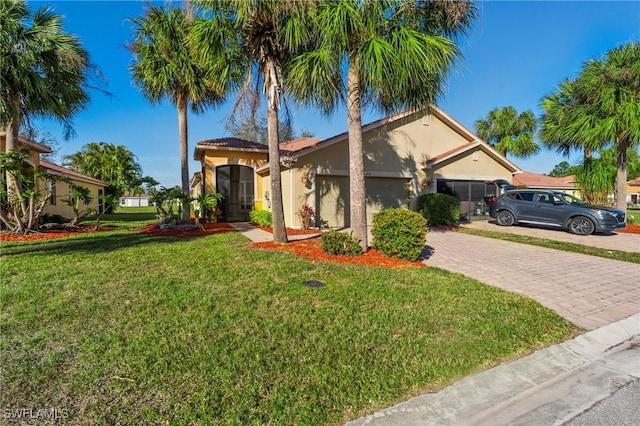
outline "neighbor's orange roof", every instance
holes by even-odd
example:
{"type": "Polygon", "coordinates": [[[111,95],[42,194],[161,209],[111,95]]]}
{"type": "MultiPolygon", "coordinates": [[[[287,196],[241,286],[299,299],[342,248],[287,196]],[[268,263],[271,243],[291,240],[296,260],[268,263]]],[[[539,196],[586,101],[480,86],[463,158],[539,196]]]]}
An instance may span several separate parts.
{"type": "Polygon", "coordinates": [[[512,184],[516,186],[523,186],[531,188],[546,188],[569,189],[576,188],[574,183],[575,179],[574,175],[559,178],[530,172],[521,172],[523,173],[514,174],[512,180],[512,184]]]}

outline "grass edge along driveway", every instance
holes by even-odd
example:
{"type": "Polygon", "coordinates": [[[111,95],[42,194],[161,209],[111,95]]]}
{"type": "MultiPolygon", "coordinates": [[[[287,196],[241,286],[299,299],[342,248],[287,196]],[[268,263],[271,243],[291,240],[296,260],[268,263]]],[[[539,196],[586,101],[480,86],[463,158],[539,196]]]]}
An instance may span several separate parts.
{"type": "Polygon", "coordinates": [[[58,410],[68,423],[83,424],[338,424],[428,391],[435,391],[464,376],[570,338],[580,330],[534,301],[437,268],[389,269],[310,261],[290,254],[250,248],[246,239],[235,232],[190,239],[151,237],[123,230],[54,241],[2,245],[0,252],[0,356],[2,360],[0,405],[3,409],[58,410]],[[309,278],[326,282],[325,288],[310,288],[301,284],[309,278]]]}

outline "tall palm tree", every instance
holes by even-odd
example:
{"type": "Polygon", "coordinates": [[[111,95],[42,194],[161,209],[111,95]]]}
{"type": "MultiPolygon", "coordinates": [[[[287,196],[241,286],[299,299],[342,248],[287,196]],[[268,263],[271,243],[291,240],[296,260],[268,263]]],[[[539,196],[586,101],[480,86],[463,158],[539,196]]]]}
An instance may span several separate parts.
{"type": "Polygon", "coordinates": [[[525,111],[519,114],[514,107],[509,106],[507,107],[497,108],[489,112],[486,119],[480,119],[475,122],[475,126],[477,134],[494,147],[499,152],[505,156],[509,153],[516,157],[525,158],[535,154],[539,151],[539,145],[534,141],[534,136],[537,124],[533,112],[529,111],[525,111]]]}
{"type": "Polygon", "coordinates": [[[585,63],[579,76],[574,80],[567,80],[561,83],[557,91],[545,97],[542,102],[544,113],[541,120],[541,137],[548,145],[557,147],[566,153],[573,147],[585,148],[585,162],[589,160],[591,151],[609,145],[615,146],[617,150],[616,197],[616,204],[619,209],[626,209],[627,152],[629,148],[637,146],[640,140],[640,42],[633,42],[610,50],[602,60],[589,60],[585,63]]]}
{"type": "MultiPolygon", "coordinates": [[[[149,4],[143,17],[130,19],[134,25],[134,40],[127,46],[133,55],[133,64],[130,68],[133,82],[139,87],[146,98],[152,103],[158,103],[164,99],[168,99],[177,107],[179,135],[182,190],[185,195],[189,195],[188,139],[188,110],[196,114],[204,112],[209,107],[223,102],[226,89],[220,80],[211,78],[211,72],[202,66],[188,42],[188,38],[193,26],[192,12],[187,1],[185,8],[165,8],[149,4]]],[[[187,222],[190,217],[189,202],[185,199],[182,219],[187,222]]]]}
{"type": "Polygon", "coordinates": [[[63,164],[71,169],[84,174],[109,183],[113,194],[119,197],[127,190],[131,190],[138,186],[142,178],[142,171],[135,155],[126,147],[122,145],[109,144],[102,142],[85,144],[79,152],[66,156],[63,160],[63,164]]]}
{"type": "Polygon", "coordinates": [[[309,51],[295,58],[286,69],[287,88],[300,100],[314,104],[328,115],[344,102],[347,112],[349,147],[350,199],[350,225],[364,250],[368,249],[364,160],[362,133],[362,109],[368,105],[389,113],[402,108],[416,109],[429,107],[441,93],[444,76],[459,53],[456,43],[447,37],[462,33],[467,29],[476,11],[470,2],[383,0],[368,2],[355,0],[321,2],[314,11],[311,18],[318,31],[317,42],[309,51]]]}
{"type": "Polygon", "coordinates": [[[0,56],[2,63],[0,68],[0,127],[7,129],[6,152],[16,148],[18,135],[23,123],[29,124],[31,117],[52,118],[61,122],[65,129],[66,138],[73,133],[71,119],[89,103],[89,91],[88,77],[94,68],[90,65],[89,56],[76,36],[63,32],[63,18],[55,13],[48,7],[42,7],[35,12],[30,23],[28,21],[31,15],[25,0],[0,0],[0,56]]]}
{"type": "Polygon", "coordinates": [[[211,51],[211,45],[221,45],[217,40],[226,37],[218,32],[211,30],[211,26],[221,28],[215,21],[223,18],[235,22],[235,36],[240,42],[241,52],[233,52],[238,54],[237,63],[243,70],[245,77],[239,102],[246,98],[254,82],[262,88],[267,100],[267,134],[271,187],[273,234],[274,243],[287,243],[282,194],[280,154],[278,139],[278,120],[283,84],[282,69],[293,53],[306,39],[305,31],[308,27],[304,24],[308,3],[294,0],[284,1],[240,0],[200,0],[195,2],[209,13],[211,20],[196,24],[196,43],[205,53],[211,51]]]}

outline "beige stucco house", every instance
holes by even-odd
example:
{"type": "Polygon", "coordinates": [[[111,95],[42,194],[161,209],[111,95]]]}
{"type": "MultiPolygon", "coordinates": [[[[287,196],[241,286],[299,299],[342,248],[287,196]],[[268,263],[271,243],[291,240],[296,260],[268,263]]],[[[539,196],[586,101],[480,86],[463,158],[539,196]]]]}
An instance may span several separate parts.
{"type": "MultiPolygon", "coordinates": [[[[51,163],[40,158],[40,154],[47,154],[52,152],[48,146],[31,140],[23,136],[18,137],[18,148],[29,150],[29,156],[25,166],[35,168],[42,168],[50,175],[63,177],[65,181],[60,180],[56,181],[51,180],[44,181],[36,180],[36,189],[43,193],[47,192],[52,193],[43,211],[44,214],[59,215],[69,219],[73,217],[73,208],[61,201],[69,198],[70,186],[81,186],[89,189],[92,200],[84,205],[83,208],[89,208],[99,211],[103,207],[100,199],[109,183],[90,177],[61,166],[51,163]]],[[[0,131],[0,150],[4,152],[6,148],[6,135],[5,131],[0,131]]]]}
{"type": "MultiPolygon", "coordinates": [[[[373,214],[385,208],[397,207],[414,208],[417,197],[423,193],[440,192],[456,196],[461,202],[462,214],[466,216],[483,215],[483,197],[495,190],[485,182],[497,179],[511,180],[513,174],[521,171],[518,167],[438,107],[433,107],[429,112],[401,112],[363,126],[368,220],[372,220],[373,214]]],[[[316,210],[316,223],[334,227],[349,226],[349,179],[348,134],[345,132],[327,139],[305,138],[281,144],[283,200],[286,226],[297,227],[301,224],[297,213],[305,203],[316,210]]],[[[251,209],[270,209],[270,182],[267,146],[235,138],[223,138],[198,142],[195,148],[195,159],[201,162],[200,174],[192,180],[193,192],[218,192],[224,195],[223,220],[246,220],[251,209]]]]}
{"type": "Polygon", "coordinates": [[[626,186],[627,199],[626,200],[628,204],[636,205],[640,204],[640,177],[627,181],[626,186]]]}

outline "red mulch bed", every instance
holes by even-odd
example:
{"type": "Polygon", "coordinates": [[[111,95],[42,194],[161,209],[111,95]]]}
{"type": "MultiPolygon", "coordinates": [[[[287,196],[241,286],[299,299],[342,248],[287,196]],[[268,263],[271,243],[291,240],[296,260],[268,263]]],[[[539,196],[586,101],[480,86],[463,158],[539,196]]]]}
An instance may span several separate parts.
{"type": "Polygon", "coordinates": [[[166,236],[182,238],[195,237],[210,235],[215,233],[236,231],[231,225],[225,223],[200,223],[204,229],[173,229],[169,228],[165,229],[160,229],[159,224],[150,224],[140,229],[140,233],[158,236],[166,236]]]}
{"type": "Polygon", "coordinates": [[[626,227],[615,231],[618,232],[623,233],[640,234],[640,225],[638,224],[627,224],[626,227]]]}
{"type": "Polygon", "coordinates": [[[284,244],[269,242],[251,243],[252,247],[275,250],[280,250],[287,251],[300,256],[314,260],[364,265],[380,266],[397,268],[418,267],[426,267],[426,265],[420,262],[411,262],[398,259],[390,258],[375,249],[371,249],[362,255],[353,257],[342,255],[329,255],[320,248],[320,238],[310,238],[310,239],[294,241],[284,244]]]}
{"type": "Polygon", "coordinates": [[[97,230],[95,230],[95,225],[85,226],[80,225],[78,230],[73,231],[63,230],[48,230],[38,231],[38,233],[32,233],[24,235],[16,235],[4,232],[0,233],[0,242],[29,241],[53,239],[62,238],[85,233],[101,232],[113,230],[113,228],[107,227],[101,227],[97,230]]]}
{"type": "MultiPolygon", "coordinates": [[[[312,235],[321,233],[323,232],[317,229],[307,229],[309,230],[300,229],[286,228],[286,232],[288,236],[299,235],[312,235]]],[[[273,233],[273,228],[271,227],[265,227],[253,224],[252,225],[264,231],[271,233],[273,233]]]]}

